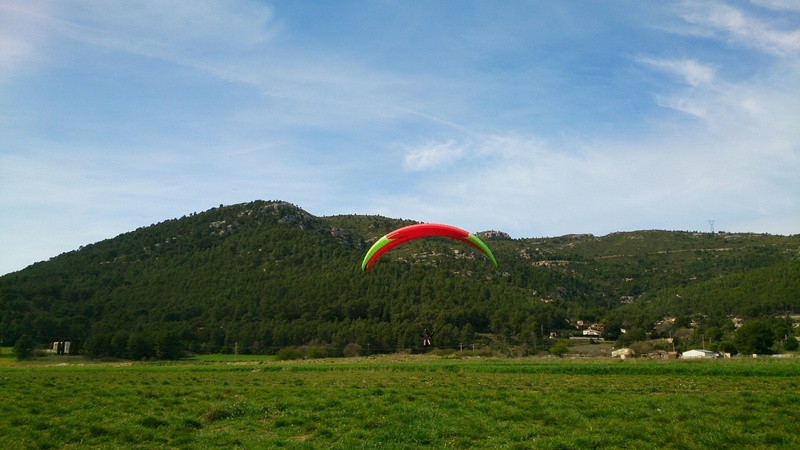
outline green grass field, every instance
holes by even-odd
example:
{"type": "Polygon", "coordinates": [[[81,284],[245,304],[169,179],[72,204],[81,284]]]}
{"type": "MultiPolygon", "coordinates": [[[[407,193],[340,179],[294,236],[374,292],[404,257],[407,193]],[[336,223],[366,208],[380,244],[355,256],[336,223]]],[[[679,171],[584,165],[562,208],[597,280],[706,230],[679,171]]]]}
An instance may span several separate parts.
{"type": "Polygon", "coordinates": [[[90,363],[77,360],[55,363],[7,363],[0,365],[0,448],[357,448],[631,448],[800,448],[800,358],[667,361],[591,359],[463,359],[425,355],[398,355],[385,357],[299,361],[184,361],[176,363],[90,363]]]}
{"type": "Polygon", "coordinates": [[[209,362],[227,362],[231,363],[253,361],[271,361],[275,359],[275,355],[245,355],[223,354],[210,354],[208,355],[197,355],[186,359],[186,361],[209,362]]]}

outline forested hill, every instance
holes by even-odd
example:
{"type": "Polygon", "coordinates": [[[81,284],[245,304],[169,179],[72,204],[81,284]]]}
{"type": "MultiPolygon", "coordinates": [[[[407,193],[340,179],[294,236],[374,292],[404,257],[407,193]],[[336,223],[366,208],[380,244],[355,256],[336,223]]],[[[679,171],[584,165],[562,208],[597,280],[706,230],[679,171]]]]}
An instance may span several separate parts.
{"type": "Polygon", "coordinates": [[[369,245],[386,232],[414,222],[375,216],[314,216],[287,202],[260,201],[226,206],[145,227],[61,255],[0,278],[0,339],[11,344],[24,334],[41,343],[66,339],[99,355],[125,351],[129,357],[147,357],[172,345],[182,351],[205,352],[231,351],[265,353],[289,346],[313,344],[340,351],[349,344],[365,351],[389,352],[418,346],[421,329],[433,330],[435,346],[454,347],[482,342],[537,348],[553,333],[564,336],[579,332],[580,323],[604,323],[606,337],[616,338],[620,328],[637,328],[652,336],[663,332],[664,317],[678,317],[677,326],[687,321],[722,323],[736,317],[774,316],[800,312],[800,236],[652,231],[616,233],[602,237],[576,235],[548,238],[512,239],[500,231],[478,233],[493,251],[500,266],[496,270],[481,252],[455,240],[436,238],[413,241],[387,253],[365,274],[360,264],[369,245]]]}

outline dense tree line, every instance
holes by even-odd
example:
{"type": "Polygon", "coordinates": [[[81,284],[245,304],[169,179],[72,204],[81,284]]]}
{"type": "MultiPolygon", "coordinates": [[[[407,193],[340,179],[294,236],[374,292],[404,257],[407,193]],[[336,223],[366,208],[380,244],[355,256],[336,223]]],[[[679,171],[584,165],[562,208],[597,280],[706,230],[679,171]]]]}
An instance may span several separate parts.
{"type": "Polygon", "coordinates": [[[419,333],[424,327],[435,332],[435,346],[510,345],[534,349],[546,347],[551,332],[568,336],[577,320],[606,323],[607,337],[617,339],[621,328],[640,330],[646,337],[658,333],[655,323],[665,316],[705,316],[705,323],[729,321],[729,314],[756,317],[797,312],[800,304],[797,252],[800,244],[798,237],[661,232],[620,233],[600,238],[588,235],[533,239],[487,238],[501,266],[497,270],[475,251],[441,238],[411,242],[385,255],[367,275],[360,270],[361,257],[374,238],[410,222],[371,216],[315,217],[285,202],[257,202],[218,208],[157,224],[73,251],[0,278],[0,331],[3,342],[14,342],[24,334],[39,343],[70,339],[89,356],[140,359],[175,358],[190,352],[274,353],[285,347],[313,344],[339,354],[349,345],[364,352],[388,352],[419,347],[419,333]]]}

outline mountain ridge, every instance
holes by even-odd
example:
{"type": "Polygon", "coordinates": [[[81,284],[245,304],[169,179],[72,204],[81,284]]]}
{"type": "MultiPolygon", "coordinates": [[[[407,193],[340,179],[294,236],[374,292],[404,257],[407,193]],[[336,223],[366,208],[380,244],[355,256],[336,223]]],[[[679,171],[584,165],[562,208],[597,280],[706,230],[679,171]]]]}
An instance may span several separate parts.
{"type": "MultiPolygon", "coordinates": [[[[243,352],[270,353],[284,347],[316,343],[340,350],[349,345],[384,352],[415,348],[421,328],[435,330],[437,346],[448,347],[481,341],[481,336],[492,335],[491,343],[536,350],[546,346],[551,333],[566,337],[579,332],[576,323],[600,323],[643,330],[647,335],[659,335],[656,324],[666,316],[705,316],[704,322],[720,324],[734,316],[756,317],[800,312],[799,264],[800,237],[748,233],[706,233],[652,230],[613,233],[599,237],[588,234],[513,239],[501,231],[478,232],[496,256],[500,267],[496,271],[484,256],[452,240],[434,238],[410,242],[384,255],[367,275],[359,269],[366,248],[387,232],[416,221],[365,215],[316,216],[286,201],[257,201],[213,208],[155,224],[81,247],[0,278],[0,338],[9,343],[26,333],[40,342],[69,339],[88,347],[138,335],[152,347],[167,334],[186,352],[230,351],[235,345],[243,352]],[[750,297],[733,293],[742,284],[755,286],[750,297]],[[689,304],[673,300],[682,293],[697,300],[689,304]]],[[[618,338],[620,332],[608,329],[606,338],[618,338]]]]}

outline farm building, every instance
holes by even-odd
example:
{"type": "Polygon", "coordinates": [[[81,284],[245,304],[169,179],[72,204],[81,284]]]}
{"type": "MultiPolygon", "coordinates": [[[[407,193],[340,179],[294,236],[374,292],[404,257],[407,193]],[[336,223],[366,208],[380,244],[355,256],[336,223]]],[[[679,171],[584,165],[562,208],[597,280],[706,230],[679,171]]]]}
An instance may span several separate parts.
{"type": "Polygon", "coordinates": [[[715,358],[720,357],[718,353],[708,350],[697,349],[693,349],[682,353],[680,357],[684,359],[701,358],[715,358]]]}

